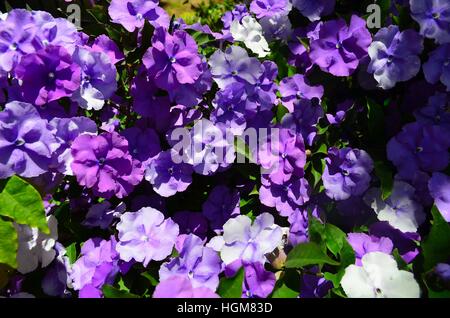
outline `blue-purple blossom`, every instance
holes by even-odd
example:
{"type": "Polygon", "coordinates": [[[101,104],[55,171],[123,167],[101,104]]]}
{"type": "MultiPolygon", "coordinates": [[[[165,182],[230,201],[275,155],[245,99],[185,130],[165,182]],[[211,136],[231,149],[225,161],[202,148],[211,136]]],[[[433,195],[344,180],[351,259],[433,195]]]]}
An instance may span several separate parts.
{"type": "Polygon", "coordinates": [[[437,172],[446,168],[450,160],[450,155],[448,151],[450,143],[449,131],[439,126],[433,125],[427,125],[416,122],[405,125],[402,130],[387,143],[387,153],[388,159],[392,161],[397,168],[399,175],[407,180],[413,176],[415,171],[420,170],[428,172],[437,172]]]}
{"type": "MultiPolygon", "coordinates": [[[[439,81],[446,86],[448,93],[450,90],[450,43],[445,43],[447,44],[443,44],[433,51],[430,54],[428,61],[423,65],[423,69],[424,73],[426,79],[429,83],[434,84],[438,83],[439,81]]],[[[450,9],[449,12],[450,15],[450,9]]]]}
{"type": "Polygon", "coordinates": [[[222,185],[217,185],[219,186],[214,187],[209,194],[208,199],[203,203],[202,210],[203,214],[209,221],[211,229],[215,230],[220,232],[223,228],[223,226],[229,219],[240,215],[240,199],[239,192],[222,185]]]}
{"type": "Polygon", "coordinates": [[[11,102],[6,105],[4,110],[0,114],[0,179],[4,179],[16,174],[20,176],[29,178],[41,175],[48,171],[50,167],[54,153],[61,145],[52,131],[52,128],[47,121],[41,118],[35,107],[30,104],[18,102],[11,102]]]}
{"type": "Polygon", "coordinates": [[[215,82],[218,84],[219,88],[223,89],[228,85],[235,82],[240,82],[246,84],[254,85],[263,73],[263,70],[260,63],[257,58],[249,57],[246,49],[236,46],[230,46],[223,53],[221,50],[217,50],[209,59],[209,64],[211,68],[211,73],[215,82]]]}
{"type": "Polygon", "coordinates": [[[162,265],[159,271],[160,280],[164,281],[174,276],[179,276],[188,278],[191,282],[194,288],[205,287],[213,291],[215,291],[219,284],[219,275],[222,270],[222,262],[217,252],[208,247],[204,247],[204,244],[200,238],[192,234],[189,234],[184,241],[183,246],[178,256],[174,258],[170,261],[162,265]]]}
{"type": "Polygon", "coordinates": [[[423,36],[433,39],[438,43],[446,43],[450,42],[450,3],[445,0],[410,0],[411,17],[420,24],[420,31],[423,36]]]}
{"type": "Polygon", "coordinates": [[[372,160],[365,150],[347,148],[339,149],[333,147],[328,150],[328,156],[325,160],[326,164],[322,179],[326,195],[335,200],[344,200],[349,198],[352,196],[357,196],[362,194],[368,189],[371,178],[370,173],[372,172],[374,165],[372,160]]]}
{"type": "Polygon", "coordinates": [[[401,32],[397,25],[390,25],[389,27],[380,29],[374,37],[373,41],[369,48],[369,54],[371,61],[368,67],[368,72],[373,74],[380,87],[384,89],[389,89],[395,86],[396,82],[401,82],[409,80],[418,74],[421,64],[419,56],[423,49],[423,38],[415,31],[409,29],[401,32]]]}
{"type": "Polygon", "coordinates": [[[334,9],[336,0],[292,0],[293,6],[297,9],[306,17],[311,21],[320,20],[321,17],[332,13],[334,9]]]}

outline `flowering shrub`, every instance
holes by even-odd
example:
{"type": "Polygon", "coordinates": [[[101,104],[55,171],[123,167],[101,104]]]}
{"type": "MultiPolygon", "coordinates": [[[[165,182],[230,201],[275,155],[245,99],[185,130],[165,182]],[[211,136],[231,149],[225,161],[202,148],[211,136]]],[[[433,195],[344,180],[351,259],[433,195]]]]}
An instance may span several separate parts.
{"type": "Polygon", "coordinates": [[[84,5],[82,24],[76,26],[64,19],[39,10],[11,9],[0,15],[0,297],[241,297],[245,298],[398,297],[450,297],[450,2],[434,0],[386,0],[366,11],[371,1],[323,0],[255,0],[233,6],[226,4],[197,7],[198,22],[171,17],[157,0],[97,0],[84,5]],[[380,21],[378,28],[369,25],[371,18],[380,21]]]}

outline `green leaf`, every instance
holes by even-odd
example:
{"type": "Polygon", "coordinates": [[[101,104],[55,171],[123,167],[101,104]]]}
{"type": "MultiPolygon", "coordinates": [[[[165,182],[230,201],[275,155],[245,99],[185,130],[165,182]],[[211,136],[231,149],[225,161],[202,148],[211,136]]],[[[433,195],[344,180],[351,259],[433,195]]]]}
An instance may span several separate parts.
{"type": "Polygon", "coordinates": [[[234,277],[228,278],[222,278],[220,281],[217,293],[223,298],[241,298],[242,296],[242,289],[244,278],[244,268],[241,268],[234,277]]]}
{"type": "Polygon", "coordinates": [[[149,281],[152,286],[157,286],[158,284],[158,280],[155,278],[153,276],[150,272],[145,272],[140,275],[145,278],[149,281]]]}
{"type": "Polygon", "coordinates": [[[300,293],[294,290],[293,290],[287,286],[283,283],[280,287],[275,290],[272,295],[272,298],[297,298],[297,297],[299,294],[300,293]]]}
{"type": "Polygon", "coordinates": [[[26,225],[37,228],[42,232],[46,234],[51,234],[47,224],[44,207],[41,196],[36,189],[25,181],[17,176],[12,176],[8,181],[2,192],[0,194],[0,215],[12,218],[17,223],[26,225]]]}
{"type": "Polygon", "coordinates": [[[375,173],[381,181],[382,199],[385,200],[391,195],[393,187],[393,173],[389,166],[385,163],[381,161],[376,161],[375,164],[375,173]]]}
{"type": "Polygon", "coordinates": [[[311,242],[297,245],[293,249],[288,255],[285,265],[286,268],[297,268],[306,266],[311,265],[321,265],[326,264],[335,265],[339,265],[339,263],[331,258],[325,253],[322,250],[318,244],[311,242]]]}
{"type": "Polygon", "coordinates": [[[139,296],[128,292],[123,290],[118,289],[110,285],[104,285],[102,289],[104,297],[107,298],[140,298],[139,296]]]}
{"type": "Polygon", "coordinates": [[[450,257],[450,226],[445,220],[435,206],[433,206],[432,211],[433,219],[433,223],[429,234],[427,238],[423,241],[422,246],[424,261],[424,267],[425,271],[427,271],[434,267],[437,263],[446,262],[450,257]]]}
{"type": "Polygon", "coordinates": [[[77,258],[77,249],[75,241],[74,243],[70,244],[66,249],[66,254],[69,259],[70,264],[76,263],[75,262],[77,258]]]}
{"type": "Polygon", "coordinates": [[[285,115],[290,111],[284,106],[280,104],[276,108],[276,119],[277,123],[280,123],[285,115]]]}
{"type": "Polygon", "coordinates": [[[18,240],[17,233],[12,222],[6,221],[0,217],[0,263],[8,265],[13,268],[17,268],[17,262],[16,257],[18,246],[18,240]]]}

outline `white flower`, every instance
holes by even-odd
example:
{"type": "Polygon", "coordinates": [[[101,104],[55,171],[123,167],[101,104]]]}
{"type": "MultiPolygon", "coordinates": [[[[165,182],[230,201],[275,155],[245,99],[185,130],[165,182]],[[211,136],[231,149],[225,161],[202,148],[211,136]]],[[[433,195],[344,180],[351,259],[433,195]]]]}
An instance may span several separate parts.
{"type": "Polygon", "coordinates": [[[237,260],[242,260],[243,262],[260,263],[265,263],[267,260],[265,255],[276,249],[282,242],[283,236],[283,232],[280,226],[274,224],[274,217],[268,213],[263,213],[256,218],[253,223],[249,217],[242,215],[236,217],[228,220],[223,227],[223,240],[218,238],[212,240],[207,246],[220,251],[221,257],[226,265],[230,264],[237,260]]]}
{"type": "Polygon", "coordinates": [[[374,210],[377,216],[380,221],[387,221],[393,227],[403,232],[416,232],[419,225],[426,219],[423,211],[423,207],[413,199],[414,197],[415,189],[407,183],[395,180],[392,193],[389,198],[383,201],[381,197],[381,193],[380,189],[370,189],[364,197],[364,201],[374,210]]]}
{"type": "Polygon", "coordinates": [[[264,37],[262,27],[253,17],[249,16],[245,16],[241,21],[235,19],[232,23],[230,30],[234,40],[244,42],[247,48],[256,54],[261,58],[267,56],[270,52],[268,44],[264,37]]]}
{"type": "Polygon", "coordinates": [[[413,274],[407,271],[399,270],[395,259],[390,255],[380,252],[371,252],[363,256],[362,261],[362,266],[351,265],[346,268],[345,273],[341,281],[341,284],[346,294],[350,298],[420,298],[420,289],[418,284],[415,280],[413,274]]]}
{"type": "Polygon", "coordinates": [[[17,255],[18,271],[23,274],[29,273],[37,269],[39,263],[41,263],[41,267],[43,268],[47,266],[52,262],[56,255],[54,248],[58,236],[57,231],[57,219],[53,216],[48,216],[47,219],[50,231],[50,235],[44,234],[36,228],[31,228],[25,225],[14,224],[18,234],[18,239],[19,243],[17,255]]]}

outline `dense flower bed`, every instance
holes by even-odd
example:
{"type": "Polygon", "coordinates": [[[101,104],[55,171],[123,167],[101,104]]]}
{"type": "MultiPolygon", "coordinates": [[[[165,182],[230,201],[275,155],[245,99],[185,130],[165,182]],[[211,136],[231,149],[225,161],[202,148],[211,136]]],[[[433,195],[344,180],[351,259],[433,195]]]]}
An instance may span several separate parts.
{"type": "Polygon", "coordinates": [[[93,1],[84,13],[96,22],[78,28],[67,20],[45,12],[14,9],[0,16],[0,297],[242,297],[246,298],[373,297],[450,297],[450,96],[450,2],[445,0],[387,0],[371,6],[371,1],[321,0],[252,0],[222,14],[221,29],[172,17],[154,0],[93,1]]]}

